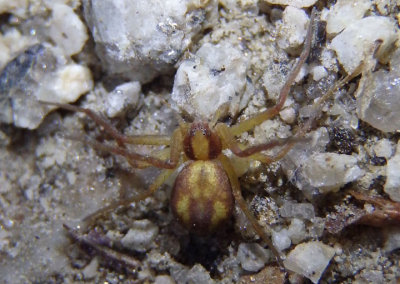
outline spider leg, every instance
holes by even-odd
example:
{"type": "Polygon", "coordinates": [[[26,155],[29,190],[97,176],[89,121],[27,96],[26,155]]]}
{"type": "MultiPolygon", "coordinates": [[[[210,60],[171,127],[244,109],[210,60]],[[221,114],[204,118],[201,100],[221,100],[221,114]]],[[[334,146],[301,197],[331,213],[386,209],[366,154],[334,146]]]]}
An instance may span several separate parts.
{"type": "Polygon", "coordinates": [[[240,144],[236,140],[229,127],[225,123],[220,123],[216,125],[215,129],[222,141],[225,148],[229,148],[236,156],[241,157],[250,157],[261,162],[268,164],[279,160],[289,152],[290,150],[297,142],[306,140],[305,138],[299,137],[292,137],[285,139],[279,139],[271,141],[267,143],[260,144],[251,146],[245,148],[240,144]],[[275,147],[282,147],[279,152],[272,156],[266,155],[259,152],[269,150],[275,147]]]}
{"type": "MultiPolygon", "coordinates": [[[[245,200],[243,199],[238,178],[228,158],[224,154],[220,154],[218,158],[227,174],[230,181],[234,198],[237,204],[246,216],[248,220],[249,220],[253,227],[256,232],[261,238],[269,247],[273,253],[281,267],[284,267],[282,261],[283,256],[275,247],[267,234],[250,211],[245,200]]],[[[271,228],[266,224],[267,229],[271,232],[271,228]]]]}
{"type": "MultiPolygon", "coordinates": [[[[171,152],[170,148],[163,148],[163,149],[152,152],[151,155],[161,160],[166,160],[170,158],[170,154],[171,152]]],[[[152,164],[135,160],[130,160],[128,159],[129,164],[134,168],[141,169],[147,168],[153,166],[152,164]]]]}
{"type": "Polygon", "coordinates": [[[231,131],[235,136],[247,131],[251,129],[265,121],[272,118],[278,114],[282,108],[290,91],[291,87],[300,71],[301,67],[305,62],[308,57],[311,48],[312,34],[312,29],[315,17],[316,10],[314,8],[311,15],[310,23],[308,27],[303,50],[301,54],[297,63],[294,68],[291,72],[285,84],[281,90],[278,101],[275,106],[260,113],[235,125],[231,126],[231,131]]]}
{"type": "MultiPolygon", "coordinates": [[[[177,128],[170,139],[169,155],[169,159],[163,159],[159,157],[155,156],[145,155],[130,151],[124,147],[118,146],[108,145],[86,137],[65,136],[71,139],[81,141],[95,149],[111,153],[125,157],[133,168],[145,168],[151,165],[158,168],[170,169],[174,169],[178,163],[180,158],[183,146],[182,145],[182,141],[183,141],[181,129],[177,128]]],[[[159,156],[165,156],[165,153],[163,154],[159,156]]]]}
{"type": "Polygon", "coordinates": [[[112,203],[107,206],[100,209],[84,218],[83,221],[87,227],[93,224],[94,220],[97,218],[115,210],[117,208],[123,206],[123,207],[127,206],[132,203],[141,201],[153,195],[157,189],[161,187],[161,186],[168,178],[174,171],[174,169],[164,169],[158,176],[153,183],[149,186],[148,190],[133,197],[128,199],[122,200],[112,203]]]}
{"type": "Polygon", "coordinates": [[[121,253],[109,247],[99,244],[94,238],[89,235],[84,235],[77,231],[64,224],[63,226],[66,230],[68,234],[71,238],[79,243],[89,247],[94,250],[105,258],[116,262],[133,269],[139,267],[140,267],[141,262],[131,256],[121,253]]]}
{"type": "Polygon", "coordinates": [[[68,104],[56,103],[53,102],[39,101],[41,104],[56,106],[63,109],[75,112],[79,112],[84,113],[88,116],[99,125],[103,127],[105,132],[109,134],[113,139],[115,139],[120,147],[123,147],[125,143],[128,144],[157,145],[170,145],[170,137],[166,135],[145,135],[127,136],[123,134],[114,127],[108,120],[104,118],[100,115],[89,109],[76,106],[68,104]]]}

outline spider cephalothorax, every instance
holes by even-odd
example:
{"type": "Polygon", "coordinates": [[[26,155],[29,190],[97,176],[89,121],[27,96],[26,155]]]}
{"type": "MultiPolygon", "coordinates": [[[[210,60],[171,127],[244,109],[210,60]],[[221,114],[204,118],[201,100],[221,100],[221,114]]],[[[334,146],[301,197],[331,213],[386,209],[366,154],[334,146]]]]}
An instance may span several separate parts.
{"type": "Polygon", "coordinates": [[[220,153],[221,153],[222,149],[221,141],[218,135],[213,131],[209,127],[208,123],[204,122],[192,122],[186,134],[183,143],[184,151],[187,157],[192,160],[209,160],[217,158],[220,153]]]}

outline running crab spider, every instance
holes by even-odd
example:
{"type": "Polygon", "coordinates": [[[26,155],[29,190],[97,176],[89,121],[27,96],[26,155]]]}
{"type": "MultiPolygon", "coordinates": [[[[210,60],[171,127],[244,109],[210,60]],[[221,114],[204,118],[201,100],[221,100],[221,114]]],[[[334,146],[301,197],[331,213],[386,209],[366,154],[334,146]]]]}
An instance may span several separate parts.
{"type": "Polygon", "coordinates": [[[264,227],[268,229],[268,225],[261,226],[251,212],[242,196],[238,177],[229,159],[222,151],[229,148],[235,156],[248,157],[268,164],[281,159],[305,133],[308,127],[302,127],[296,137],[283,140],[278,140],[245,148],[236,141],[235,137],[276,116],[282,108],[289,93],[291,86],[308,56],[311,48],[312,28],[315,12],[313,11],[308,29],[304,47],[299,59],[282,89],[278,100],[275,106],[238,123],[230,127],[223,123],[210,123],[202,121],[197,121],[190,123],[182,122],[174,131],[171,137],[162,135],[126,136],[121,133],[107,121],[89,109],[71,105],[45,102],[43,103],[60,107],[67,110],[84,113],[97,123],[116,141],[117,145],[112,146],[91,140],[83,140],[96,149],[124,156],[133,168],[146,168],[151,166],[162,169],[160,174],[145,192],[127,200],[115,202],[85,218],[88,222],[95,217],[111,211],[120,206],[125,206],[151,196],[168,178],[178,167],[183,166],[176,178],[172,191],[170,201],[172,212],[184,227],[197,233],[208,233],[216,230],[231,216],[235,203],[244,213],[256,232],[272,251],[277,259],[278,263],[282,266],[282,255],[274,246],[264,227]],[[150,156],[128,151],[126,144],[147,145],[162,145],[168,147],[167,157],[163,151],[160,155],[150,156]],[[280,146],[278,153],[273,156],[269,156],[261,152],[280,146]]]}

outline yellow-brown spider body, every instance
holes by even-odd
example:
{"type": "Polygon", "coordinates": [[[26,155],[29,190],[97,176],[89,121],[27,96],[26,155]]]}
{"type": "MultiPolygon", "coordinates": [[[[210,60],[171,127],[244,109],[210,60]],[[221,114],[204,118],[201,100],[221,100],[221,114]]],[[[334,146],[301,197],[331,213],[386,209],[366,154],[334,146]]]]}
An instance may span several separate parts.
{"type": "Polygon", "coordinates": [[[183,144],[184,152],[187,158],[192,161],[188,162],[180,172],[175,181],[171,195],[171,207],[172,211],[178,220],[189,230],[197,233],[204,234],[212,232],[231,217],[234,201],[228,176],[223,168],[216,158],[220,155],[222,148],[221,142],[219,137],[209,126],[207,122],[192,122],[184,135],[183,144]]]}
{"type": "Polygon", "coordinates": [[[171,207],[172,211],[178,220],[189,230],[201,234],[206,234],[214,231],[227,221],[231,217],[234,202],[232,191],[228,177],[221,165],[217,161],[213,160],[207,161],[200,160],[189,162],[181,171],[177,177],[171,195],[171,207]]]}

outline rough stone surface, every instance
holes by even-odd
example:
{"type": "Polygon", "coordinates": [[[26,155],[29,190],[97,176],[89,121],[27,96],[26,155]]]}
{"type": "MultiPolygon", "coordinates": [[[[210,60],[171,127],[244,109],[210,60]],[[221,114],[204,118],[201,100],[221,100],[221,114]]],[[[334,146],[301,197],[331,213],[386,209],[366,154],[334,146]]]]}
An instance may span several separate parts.
{"type": "Polygon", "coordinates": [[[141,86],[139,82],[129,82],[118,86],[111,92],[106,96],[105,109],[106,107],[106,113],[108,117],[114,117],[123,115],[127,111],[125,110],[129,108],[137,105],[140,97],[141,86]]]}
{"type": "Polygon", "coordinates": [[[128,232],[121,240],[121,244],[127,249],[133,250],[141,252],[145,252],[150,246],[154,240],[158,233],[158,227],[150,221],[145,219],[146,220],[138,220],[134,221],[131,227],[128,232]]]}
{"type": "Polygon", "coordinates": [[[285,267],[290,270],[300,274],[310,279],[314,283],[318,283],[321,276],[324,271],[335,254],[335,250],[331,247],[326,245],[321,242],[315,241],[313,242],[303,243],[296,246],[288,255],[284,262],[285,267]]]}
{"type": "Polygon", "coordinates": [[[394,148],[391,141],[388,139],[380,139],[376,144],[373,149],[374,152],[377,157],[384,157],[387,159],[391,158],[394,152],[394,148]]]}
{"type": "Polygon", "coordinates": [[[387,163],[386,173],[387,177],[386,182],[384,187],[384,191],[388,194],[393,201],[400,202],[400,143],[398,143],[396,153],[387,163]]]}
{"type": "Polygon", "coordinates": [[[88,38],[86,27],[77,14],[75,14],[72,8],[67,5],[58,3],[54,3],[51,8],[52,8],[52,19],[50,23],[49,35],[56,44],[63,49],[64,53],[69,56],[79,53],[82,49],[88,38]]]}
{"type": "Polygon", "coordinates": [[[275,246],[278,250],[282,251],[290,247],[291,245],[291,240],[287,229],[282,229],[279,231],[274,231],[272,234],[272,241],[275,246]]]}
{"type": "Polygon", "coordinates": [[[293,6],[287,6],[283,12],[282,19],[282,24],[280,32],[281,37],[278,40],[278,45],[283,49],[287,51],[292,54],[296,54],[303,42],[306,36],[309,19],[308,15],[301,9],[292,7],[293,6]]]}
{"type": "Polygon", "coordinates": [[[157,284],[174,284],[175,282],[170,276],[166,275],[159,275],[155,278],[154,283],[157,284]]]}
{"type": "Polygon", "coordinates": [[[286,218],[291,217],[306,219],[310,220],[315,217],[314,206],[310,203],[297,203],[290,201],[286,201],[280,209],[280,212],[281,216],[286,218]]]}
{"type": "Polygon", "coordinates": [[[214,284],[215,282],[210,276],[206,269],[205,268],[198,264],[195,264],[190,271],[188,271],[187,279],[185,283],[197,283],[214,284]]]}
{"type": "Polygon", "coordinates": [[[390,252],[392,251],[400,248],[400,228],[396,227],[390,227],[385,230],[385,234],[386,240],[385,239],[384,249],[386,252],[390,252]]]}
{"type": "Polygon", "coordinates": [[[373,51],[374,45],[376,40],[382,40],[382,43],[376,55],[377,58],[382,62],[387,62],[388,51],[392,49],[394,42],[398,39],[396,24],[390,19],[386,17],[370,16],[354,22],[347,27],[338,35],[332,40],[331,48],[337,53],[339,62],[340,62],[348,74],[353,73],[365,57],[373,51]]]}
{"type": "Polygon", "coordinates": [[[3,69],[6,65],[11,60],[24,50],[26,49],[34,43],[35,43],[35,39],[29,36],[24,35],[17,29],[14,28],[7,31],[0,35],[0,68],[3,69]]]}
{"type": "Polygon", "coordinates": [[[316,66],[312,67],[310,72],[313,76],[313,79],[316,81],[318,81],[324,78],[328,75],[327,71],[324,67],[324,66],[319,65],[321,66],[316,66]]]}
{"type": "Polygon", "coordinates": [[[95,1],[84,0],[83,3],[86,20],[91,30],[96,46],[96,52],[102,61],[104,68],[107,72],[143,82],[148,82],[159,74],[169,72],[185,50],[192,44],[192,38],[198,34],[207,26],[206,21],[212,13],[216,12],[216,1],[135,1],[130,3],[120,0],[95,1]],[[152,13],[148,13],[151,9],[152,13]]]}
{"type": "Polygon", "coordinates": [[[247,271],[256,272],[263,268],[268,261],[270,260],[271,256],[271,252],[265,249],[256,243],[241,243],[238,249],[238,253],[237,257],[243,269],[247,271]]]}
{"type": "Polygon", "coordinates": [[[338,0],[334,6],[330,9],[327,18],[327,23],[326,30],[329,35],[334,35],[340,32],[352,23],[362,18],[365,14],[370,8],[372,4],[372,2],[368,0],[358,0],[352,1],[342,0],[338,0]]]}
{"type": "Polygon", "coordinates": [[[309,7],[313,5],[318,1],[316,0],[263,0],[266,2],[272,4],[279,5],[283,5],[287,6],[287,5],[299,8],[309,7]]]}
{"type": "Polygon", "coordinates": [[[380,70],[372,73],[370,72],[366,73],[362,80],[358,91],[357,102],[357,111],[359,118],[365,121],[374,127],[385,132],[391,132],[400,130],[400,114],[398,110],[400,107],[400,64],[400,52],[396,52],[393,56],[390,71],[380,70]]]}
{"type": "Polygon", "coordinates": [[[0,75],[0,122],[12,124],[18,127],[33,129],[37,128],[47,113],[55,108],[39,104],[38,100],[62,103],[68,103],[76,101],[81,95],[92,89],[93,83],[89,69],[87,67],[73,63],[62,55],[59,49],[53,47],[47,44],[38,44],[27,49],[5,67],[0,75]],[[29,108],[25,107],[29,104],[29,108]]]}
{"type": "Polygon", "coordinates": [[[304,240],[306,237],[306,230],[304,222],[302,220],[295,218],[293,218],[289,227],[288,232],[289,235],[292,243],[295,244],[297,244],[304,240]]]}
{"type": "Polygon", "coordinates": [[[221,109],[221,117],[228,113],[233,116],[239,111],[238,107],[242,96],[247,85],[246,76],[248,61],[241,51],[227,42],[222,42],[216,45],[207,43],[200,47],[195,56],[191,59],[186,60],[182,62],[176,73],[172,95],[173,100],[179,108],[193,117],[208,120],[212,119],[217,110],[221,108],[226,107],[225,111],[221,109]]]}
{"type": "Polygon", "coordinates": [[[311,156],[304,168],[304,174],[305,178],[311,186],[318,188],[321,193],[326,193],[330,191],[336,191],[342,186],[359,178],[364,174],[364,171],[358,167],[356,158],[352,156],[332,153],[316,153],[311,156]]]}

